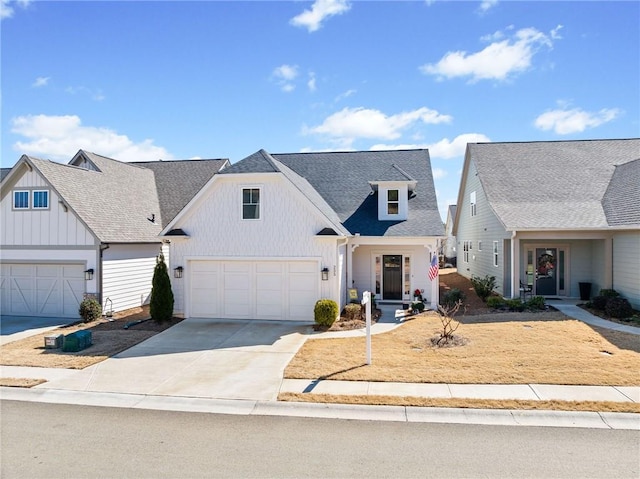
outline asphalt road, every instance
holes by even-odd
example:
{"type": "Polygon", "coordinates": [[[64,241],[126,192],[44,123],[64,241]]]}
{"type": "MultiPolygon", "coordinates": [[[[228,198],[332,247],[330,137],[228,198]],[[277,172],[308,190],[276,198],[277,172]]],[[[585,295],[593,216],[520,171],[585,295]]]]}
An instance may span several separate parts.
{"type": "Polygon", "coordinates": [[[22,478],[184,478],[201,477],[276,478],[383,477],[401,478],[452,477],[479,478],[640,478],[640,432],[624,430],[490,426],[335,420],[286,417],[241,416],[1,401],[1,461],[0,475],[3,479],[22,478]]]}

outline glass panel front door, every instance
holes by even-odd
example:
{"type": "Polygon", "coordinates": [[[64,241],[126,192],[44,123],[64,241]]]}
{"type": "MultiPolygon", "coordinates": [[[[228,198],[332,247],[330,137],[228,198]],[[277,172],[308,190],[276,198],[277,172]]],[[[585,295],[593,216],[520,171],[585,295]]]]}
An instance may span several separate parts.
{"type": "Polygon", "coordinates": [[[383,286],[382,299],[387,300],[402,300],[402,255],[383,255],[383,286]]]}
{"type": "Polygon", "coordinates": [[[536,248],[536,286],[535,291],[536,295],[547,296],[557,295],[557,248],[536,248]]]}

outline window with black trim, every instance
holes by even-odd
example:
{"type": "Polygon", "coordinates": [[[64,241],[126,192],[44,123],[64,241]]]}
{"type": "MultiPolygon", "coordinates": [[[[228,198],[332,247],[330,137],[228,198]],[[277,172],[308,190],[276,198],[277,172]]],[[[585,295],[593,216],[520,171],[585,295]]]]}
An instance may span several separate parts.
{"type": "Polygon", "coordinates": [[[260,219],[260,188],[243,188],[242,193],[242,219],[260,219]]]}
{"type": "Polygon", "coordinates": [[[395,215],[399,214],[399,189],[387,190],[387,215],[395,215]]]}

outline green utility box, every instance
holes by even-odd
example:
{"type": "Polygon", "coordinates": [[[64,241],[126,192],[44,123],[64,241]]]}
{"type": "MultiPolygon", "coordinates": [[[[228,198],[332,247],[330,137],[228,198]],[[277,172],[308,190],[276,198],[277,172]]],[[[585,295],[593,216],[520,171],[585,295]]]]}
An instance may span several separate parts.
{"type": "Polygon", "coordinates": [[[80,330],[69,334],[64,337],[63,349],[64,352],[77,352],[82,350],[92,345],[92,341],[91,332],[86,330],[80,330]]]}

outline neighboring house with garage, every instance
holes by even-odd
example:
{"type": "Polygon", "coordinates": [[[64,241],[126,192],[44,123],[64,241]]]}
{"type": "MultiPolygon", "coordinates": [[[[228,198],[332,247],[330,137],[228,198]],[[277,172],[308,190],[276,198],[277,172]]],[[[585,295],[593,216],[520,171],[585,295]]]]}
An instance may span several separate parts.
{"type": "Polygon", "coordinates": [[[430,258],[437,253],[438,242],[445,233],[438,210],[428,150],[340,152],[273,154],[260,150],[214,176],[177,216],[164,228],[161,237],[171,239],[170,265],[176,313],[189,317],[275,319],[312,321],[314,305],[321,298],[334,299],[341,308],[349,301],[348,290],[356,289],[360,299],[365,289],[374,292],[378,301],[402,304],[413,300],[413,290],[420,289],[432,308],[438,304],[438,280],[428,278],[430,258]]]}
{"type": "Polygon", "coordinates": [[[549,297],[580,297],[580,283],[591,285],[591,296],[596,295],[603,288],[614,288],[629,300],[635,308],[640,308],[640,139],[611,139],[606,140],[550,141],[513,143],[484,143],[468,144],[464,164],[453,232],[457,239],[458,254],[457,271],[467,277],[493,275],[497,280],[497,292],[508,297],[518,297],[521,285],[532,288],[533,294],[549,297]]]}
{"type": "Polygon", "coordinates": [[[153,272],[158,254],[164,252],[166,260],[169,253],[168,243],[158,236],[163,227],[215,173],[228,164],[228,160],[199,160],[176,162],[126,163],[81,150],[66,164],[22,156],[1,183],[0,221],[1,315],[78,317],[78,307],[85,294],[95,295],[106,311],[118,311],[145,304],[149,299],[153,272]],[[180,191],[166,188],[170,177],[180,191]]]}

